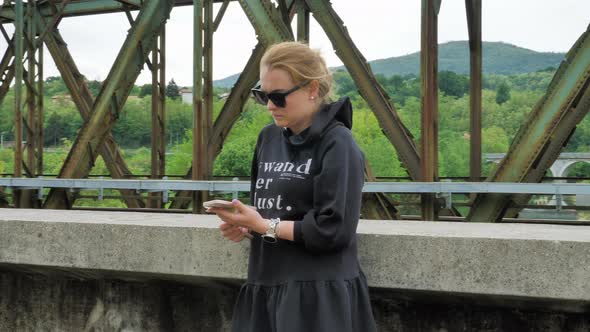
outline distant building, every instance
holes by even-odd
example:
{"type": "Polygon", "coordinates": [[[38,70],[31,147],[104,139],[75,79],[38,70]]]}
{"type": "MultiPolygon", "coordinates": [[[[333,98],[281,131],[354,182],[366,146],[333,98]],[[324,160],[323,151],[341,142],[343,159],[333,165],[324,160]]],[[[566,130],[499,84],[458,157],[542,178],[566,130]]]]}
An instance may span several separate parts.
{"type": "Polygon", "coordinates": [[[72,103],[72,98],[69,94],[65,93],[62,93],[64,94],[52,96],[51,98],[52,102],[56,103],[63,106],[64,105],[66,105],[72,103]]]}
{"type": "Polygon", "coordinates": [[[192,88],[188,87],[181,87],[183,88],[179,89],[179,93],[182,99],[182,101],[183,103],[192,104],[193,97],[193,93],[192,88]]]}
{"type": "MultiPolygon", "coordinates": [[[[179,91],[183,103],[192,104],[193,100],[193,93],[192,88],[188,87],[182,87],[179,91]]],[[[230,94],[229,92],[225,92],[218,95],[216,97],[220,100],[227,98],[230,94]]]]}

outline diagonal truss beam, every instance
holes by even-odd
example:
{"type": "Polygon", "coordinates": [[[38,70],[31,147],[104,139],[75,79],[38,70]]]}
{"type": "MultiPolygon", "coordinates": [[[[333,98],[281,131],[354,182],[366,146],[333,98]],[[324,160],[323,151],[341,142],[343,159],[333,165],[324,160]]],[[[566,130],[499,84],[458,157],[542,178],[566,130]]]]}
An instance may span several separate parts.
{"type": "MultiPolygon", "coordinates": [[[[83,126],[59,174],[59,178],[81,178],[87,176],[93,166],[99,150],[119,115],[135,81],[146,61],[147,56],[152,49],[158,35],[169,16],[173,2],[169,0],[147,0],[144,4],[120,51],[108,76],[103,85],[94,105],[90,118],[83,126]]],[[[58,190],[51,190],[44,206],[50,208],[67,208],[69,202],[64,201],[65,194],[62,190],[60,195],[58,190]]]]}
{"type": "MultiPolygon", "coordinates": [[[[38,28],[42,31],[52,30],[45,34],[45,43],[61,75],[84,122],[87,122],[90,118],[94,101],[83,75],[79,71],[71,55],[67,46],[58,30],[46,23],[48,19],[37,20],[38,28]]],[[[98,152],[102,157],[109,172],[113,178],[129,178],[132,174],[125,162],[112,134],[109,131],[106,135],[103,145],[99,148],[98,152]]],[[[133,208],[140,208],[145,206],[141,196],[130,190],[121,190],[121,193],[128,207],[133,208]]]]}
{"type": "Polygon", "coordinates": [[[14,44],[13,40],[10,40],[9,44],[0,62],[0,102],[1,104],[8,91],[15,74],[14,69],[14,65],[10,63],[13,62],[14,56],[14,44]]]}
{"type": "MultiPolygon", "coordinates": [[[[496,182],[538,182],[546,171],[557,157],[562,146],[566,144],[577,124],[588,111],[590,107],[590,28],[580,37],[569,52],[557,71],[545,94],[534,108],[514,139],[509,151],[491,176],[485,181],[496,182]]],[[[509,208],[512,197],[506,195],[490,194],[478,194],[467,219],[477,222],[495,222],[501,219],[505,212],[509,208]]],[[[526,195],[514,199],[521,201],[526,195]]]]}
{"type": "Polygon", "coordinates": [[[294,39],[290,26],[285,23],[281,11],[269,0],[239,0],[240,4],[253,26],[260,42],[267,46],[267,47],[275,43],[294,39]]]}
{"type": "Polygon", "coordinates": [[[416,180],[420,179],[421,168],[419,154],[410,131],[404,126],[388,96],[377,81],[365,59],[351,39],[342,21],[334,11],[329,1],[321,0],[305,0],[316,21],[320,24],[332,43],[337,54],[344,64],[355,82],[361,95],[368,103],[377,118],[384,133],[396,149],[402,163],[406,168],[412,179],[416,180]]]}

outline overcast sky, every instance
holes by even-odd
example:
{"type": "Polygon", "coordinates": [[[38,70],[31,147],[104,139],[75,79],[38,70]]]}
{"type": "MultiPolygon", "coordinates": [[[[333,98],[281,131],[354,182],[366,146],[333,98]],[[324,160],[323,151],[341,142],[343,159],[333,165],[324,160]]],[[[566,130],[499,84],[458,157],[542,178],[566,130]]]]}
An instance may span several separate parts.
{"type": "MultiPolygon", "coordinates": [[[[502,41],[537,51],[566,52],[580,35],[585,31],[590,23],[590,0],[483,0],[483,41],[502,41]]],[[[416,52],[420,46],[420,0],[332,0],[333,6],[346,25],[353,40],[368,61],[416,52]]],[[[129,28],[129,24],[124,14],[115,14],[88,16],[80,18],[65,18],[60,25],[60,30],[81,72],[89,79],[105,80],[129,28]]],[[[256,42],[254,31],[238,3],[232,1],[219,28],[214,36],[214,61],[213,77],[219,79],[240,72],[247,61],[256,42]]],[[[174,8],[167,26],[167,81],[173,78],[181,86],[192,86],[192,55],[193,7],[174,8]]],[[[468,39],[464,0],[443,0],[439,17],[439,43],[468,39]]],[[[331,44],[317,23],[312,18],[310,46],[321,49],[330,66],[342,65],[335,55],[331,44]]],[[[50,56],[45,56],[45,77],[59,74],[50,56]]],[[[151,83],[151,76],[145,69],[138,79],[137,84],[151,83]]],[[[4,42],[0,47],[3,53],[6,46],[4,42]]],[[[216,3],[214,13],[220,8],[216,3]]]]}

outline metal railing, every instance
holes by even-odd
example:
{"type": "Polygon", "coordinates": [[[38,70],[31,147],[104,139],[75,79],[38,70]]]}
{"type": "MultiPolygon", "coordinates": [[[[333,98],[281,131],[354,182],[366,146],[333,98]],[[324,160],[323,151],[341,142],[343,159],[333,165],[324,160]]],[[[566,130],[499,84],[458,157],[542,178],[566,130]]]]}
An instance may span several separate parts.
{"type": "MultiPolygon", "coordinates": [[[[163,192],[183,190],[194,191],[248,192],[250,188],[250,181],[208,181],[174,180],[164,179],[160,180],[110,179],[73,179],[51,178],[0,178],[0,186],[17,189],[33,189],[41,191],[46,188],[58,188],[74,190],[84,190],[127,189],[139,192],[163,192]]],[[[446,194],[492,193],[521,194],[568,195],[590,195],[590,184],[568,183],[506,183],[484,182],[366,182],[362,192],[371,193],[377,192],[386,193],[423,193],[446,194]]]]}

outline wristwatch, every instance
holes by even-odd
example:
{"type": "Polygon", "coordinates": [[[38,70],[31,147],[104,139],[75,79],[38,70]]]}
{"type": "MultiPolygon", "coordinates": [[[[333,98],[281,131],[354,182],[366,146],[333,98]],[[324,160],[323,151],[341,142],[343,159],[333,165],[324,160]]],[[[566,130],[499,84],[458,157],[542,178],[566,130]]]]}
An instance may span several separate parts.
{"type": "Polygon", "coordinates": [[[276,229],[279,223],[280,223],[280,219],[278,218],[271,218],[267,229],[265,234],[262,234],[262,239],[267,242],[272,243],[273,243],[277,242],[276,229]]]}

